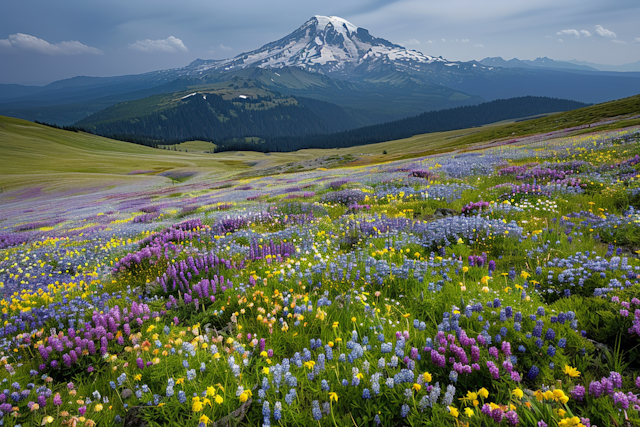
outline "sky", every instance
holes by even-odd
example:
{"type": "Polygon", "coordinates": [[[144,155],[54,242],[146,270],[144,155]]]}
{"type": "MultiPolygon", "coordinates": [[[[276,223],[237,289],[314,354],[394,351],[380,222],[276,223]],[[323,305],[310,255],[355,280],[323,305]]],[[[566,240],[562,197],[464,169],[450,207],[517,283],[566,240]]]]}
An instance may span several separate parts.
{"type": "Polygon", "coordinates": [[[179,0],[1,0],[0,5],[0,83],[39,85],[80,75],[95,76],[125,75],[184,66],[196,59],[224,59],[258,48],[295,30],[314,15],[340,16],[357,26],[365,28],[373,35],[424,53],[452,60],[478,60],[488,57],[531,59],[545,56],[557,60],[576,60],[615,65],[640,61],[640,1],[636,0],[345,0],[303,0],[179,0]]]}

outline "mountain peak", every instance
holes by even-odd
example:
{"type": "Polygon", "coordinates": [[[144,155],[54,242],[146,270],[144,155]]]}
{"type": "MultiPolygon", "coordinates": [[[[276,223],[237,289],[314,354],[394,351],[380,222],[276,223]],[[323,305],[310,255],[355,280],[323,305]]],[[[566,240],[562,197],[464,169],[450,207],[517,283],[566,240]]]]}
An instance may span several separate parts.
{"type": "Polygon", "coordinates": [[[316,15],[311,19],[315,19],[317,22],[316,28],[320,31],[324,31],[329,24],[330,24],[339,31],[342,28],[346,28],[348,32],[353,33],[357,33],[358,27],[346,20],[342,18],[335,16],[328,16],[316,15]]]}
{"type": "Polygon", "coordinates": [[[312,72],[345,75],[361,65],[369,69],[381,64],[390,65],[395,64],[404,69],[417,64],[431,64],[435,62],[448,62],[441,59],[410,50],[381,38],[374,37],[365,29],[359,27],[340,17],[334,16],[315,15],[294,31],[279,40],[267,44],[256,50],[244,53],[228,60],[195,62],[188,68],[188,74],[201,74],[210,70],[229,71],[248,67],[271,68],[296,67],[312,72]]]}

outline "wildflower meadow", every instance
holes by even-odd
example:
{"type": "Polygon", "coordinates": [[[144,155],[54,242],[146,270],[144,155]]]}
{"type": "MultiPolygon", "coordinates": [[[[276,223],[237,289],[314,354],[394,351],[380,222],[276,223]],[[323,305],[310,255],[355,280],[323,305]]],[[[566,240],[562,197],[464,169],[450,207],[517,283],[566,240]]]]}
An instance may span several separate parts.
{"type": "Polygon", "coordinates": [[[25,192],[4,192],[0,226],[0,285],[2,320],[0,339],[0,424],[8,426],[207,426],[211,425],[282,426],[625,426],[640,425],[640,126],[571,136],[539,136],[481,149],[374,164],[214,181],[201,180],[154,190],[113,192],[102,199],[69,198],[64,205],[54,202],[30,206],[25,192]]]}

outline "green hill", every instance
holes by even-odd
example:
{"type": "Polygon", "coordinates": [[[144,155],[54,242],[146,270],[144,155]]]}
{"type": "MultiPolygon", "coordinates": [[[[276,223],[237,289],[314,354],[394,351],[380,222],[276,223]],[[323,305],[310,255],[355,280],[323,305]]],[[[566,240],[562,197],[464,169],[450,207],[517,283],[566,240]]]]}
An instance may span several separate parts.
{"type": "Polygon", "coordinates": [[[281,95],[258,87],[251,83],[236,81],[194,88],[184,92],[156,95],[138,100],[120,103],[90,116],[76,123],[76,126],[96,134],[134,141],[159,142],[179,142],[194,139],[217,141],[249,137],[295,137],[311,134],[335,132],[356,127],[360,123],[339,106],[319,100],[281,95]]]}

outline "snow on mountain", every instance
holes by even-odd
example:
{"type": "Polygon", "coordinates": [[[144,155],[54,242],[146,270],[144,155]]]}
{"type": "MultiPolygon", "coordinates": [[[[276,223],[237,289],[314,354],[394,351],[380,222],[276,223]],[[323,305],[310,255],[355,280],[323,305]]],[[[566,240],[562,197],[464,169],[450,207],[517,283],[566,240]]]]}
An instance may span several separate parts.
{"type": "Polygon", "coordinates": [[[371,36],[366,29],[360,28],[340,17],[316,15],[303,24],[300,28],[279,40],[267,44],[256,50],[238,55],[234,58],[220,61],[208,61],[198,60],[186,67],[188,74],[199,74],[213,70],[227,71],[241,68],[252,67],[271,68],[298,67],[309,71],[329,74],[338,73],[346,73],[364,63],[369,64],[373,62],[400,63],[405,67],[407,63],[418,64],[430,64],[436,62],[449,63],[442,58],[429,56],[392,43],[384,39],[371,36]]]}

